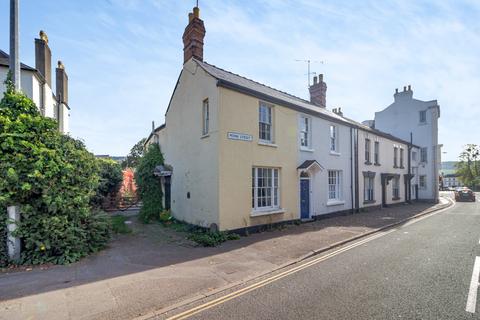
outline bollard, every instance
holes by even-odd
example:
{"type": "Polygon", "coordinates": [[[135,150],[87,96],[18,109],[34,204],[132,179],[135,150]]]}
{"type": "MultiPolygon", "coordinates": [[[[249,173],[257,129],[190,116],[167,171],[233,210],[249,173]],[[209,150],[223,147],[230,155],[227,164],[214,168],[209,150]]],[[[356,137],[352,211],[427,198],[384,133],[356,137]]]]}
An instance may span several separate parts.
{"type": "Polygon", "coordinates": [[[7,241],[8,253],[10,260],[15,261],[19,261],[20,259],[21,245],[20,238],[12,236],[12,234],[17,228],[17,223],[20,222],[20,206],[9,206],[7,209],[8,214],[7,231],[7,236],[8,234],[7,241]]]}

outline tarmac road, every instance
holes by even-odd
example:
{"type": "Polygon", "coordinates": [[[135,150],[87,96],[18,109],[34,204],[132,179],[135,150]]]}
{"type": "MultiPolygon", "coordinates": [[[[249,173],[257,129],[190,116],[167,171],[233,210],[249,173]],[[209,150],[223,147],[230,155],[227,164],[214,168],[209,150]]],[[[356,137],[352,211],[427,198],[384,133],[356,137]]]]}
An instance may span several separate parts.
{"type": "Polygon", "coordinates": [[[188,315],[190,319],[476,319],[480,319],[480,306],[476,306],[477,300],[478,278],[480,270],[480,260],[475,264],[476,257],[480,255],[480,202],[473,203],[458,203],[449,209],[414,223],[409,223],[381,236],[307,267],[241,295],[212,306],[202,308],[196,313],[188,315]]]}

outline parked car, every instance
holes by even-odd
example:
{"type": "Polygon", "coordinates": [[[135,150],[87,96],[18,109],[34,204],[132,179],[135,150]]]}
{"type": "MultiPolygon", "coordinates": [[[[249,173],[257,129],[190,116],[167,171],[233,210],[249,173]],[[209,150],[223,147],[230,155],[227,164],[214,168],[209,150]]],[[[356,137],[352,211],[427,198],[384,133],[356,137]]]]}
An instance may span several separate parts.
{"type": "Polygon", "coordinates": [[[462,187],[464,188],[458,188],[455,192],[455,199],[457,202],[462,201],[470,201],[475,202],[476,200],[476,196],[474,192],[470,189],[466,187],[462,187]]]}

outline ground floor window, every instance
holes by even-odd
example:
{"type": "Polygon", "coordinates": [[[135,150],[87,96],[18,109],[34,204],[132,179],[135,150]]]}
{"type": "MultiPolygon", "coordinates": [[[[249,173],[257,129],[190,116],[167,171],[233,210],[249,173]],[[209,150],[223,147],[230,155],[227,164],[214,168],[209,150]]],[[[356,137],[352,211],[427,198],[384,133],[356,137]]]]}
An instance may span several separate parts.
{"type": "Polygon", "coordinates": [[[419,187],[423,189],[427,188],[426,187],[426,175],[420,175],[419,178],[419,187]]]}
{"type": "Polygon", "coordinates": [[[273,168],[254,167],[252,170],[252,208],[255,210],[260,210],[279,209],[279,169],[273,168]]]}
{"type": "Polygon", "coordinates": [[[396,199],[400,198],[400,185],[399,181],[400,179],[399,177],[395,177],[393,180],[393,198],[396,199]]]}
{"type": "Polygon", "coordinates": [[[331,200],[340,200],[341,198],[341,171],[337,170],[329,170],[328,173],[328,199],[331,200]]]}
{"type": "Polygon", "coordinates": [[[364,200],[367,201],[374,201],[374,177],[364,177],[364,200]]]}

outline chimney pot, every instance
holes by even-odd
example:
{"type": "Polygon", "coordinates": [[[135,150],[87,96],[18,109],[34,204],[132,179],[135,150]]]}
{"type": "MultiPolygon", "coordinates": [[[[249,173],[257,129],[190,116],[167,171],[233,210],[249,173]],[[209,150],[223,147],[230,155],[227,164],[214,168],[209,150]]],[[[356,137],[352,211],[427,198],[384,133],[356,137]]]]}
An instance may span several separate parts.
{"type": "Polygon", "coordinates": [[[399,91],[397,87],[395,90],[396,95],[397,94],[398,94],[399,91]]]}
{"type": "Polygon", "coordinates": [[[40,39],[46,42],[47,44],[48,42],[48,37],[46,33],[47,32],[45,32],[42,30],[40,30],[39,35],[40,39]]]}
{"type": "Polygon", "coordinates": [[[405,85],[403,88],[404,93],[405,92],[407,91],[407,87],[405,85]]]}
{"type": "Polygon", "coordinates": [[[326,96],[327,86],[325,82],[323,82],[323,74],[321,74],[317,77],[316,75],[314,78],[314,84],[309,87],[310,98],[310,102],[315,105],[324,108],[326,108],[326,96]]]}
{"type": "Polygon", "coordinates": [[[62,62],[58,60],[58,65],[56,69],[56,97],[59,102],[68,105],[68,77],[66,73],[65,68],[62,62]]]}
{"type": "Polygon", "coordinates": [[[411,91],[411,85],[408,85],[408,91],[411,91]]]}
{"type": "Polygon", "coordinates": [[[323,82],[323,74],[320,74],[318,78],[319,78],[319,82],[323,82]]]}
{"type": "Polygon", "coordinates": [[[199,17],[199,9],[200,8],[196,7],[193,9],[193,13],[189,13],[189,22],[185,29],[182,37],[184,45],[184,64],[192,58],[192,57],[198,60],[203,61],[203,47],[205,34],[206,32],[203,21],[199,17]]]}
{"type": "Polygon", "coordinates": [[[317,76],[314,76],[313,81],[314,79],[314,85],[317,84],[318,79],[317,76]]]}

